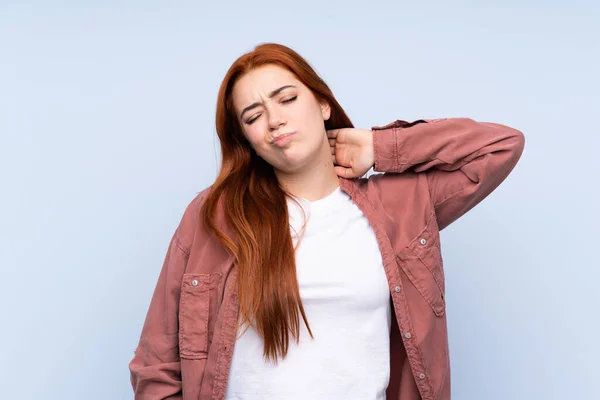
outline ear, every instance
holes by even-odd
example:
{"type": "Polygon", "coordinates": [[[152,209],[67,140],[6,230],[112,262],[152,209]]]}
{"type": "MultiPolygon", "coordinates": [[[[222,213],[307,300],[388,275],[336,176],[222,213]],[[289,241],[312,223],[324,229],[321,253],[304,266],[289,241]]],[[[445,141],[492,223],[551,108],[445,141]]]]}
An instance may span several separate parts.
{"type": "Polygon", "coordinates": [[[325,101],[321,101],[320,103],[322,115],[324,121],[330,120],[329,119],[331,115],[331,108],[329,104],[325,101]]]}

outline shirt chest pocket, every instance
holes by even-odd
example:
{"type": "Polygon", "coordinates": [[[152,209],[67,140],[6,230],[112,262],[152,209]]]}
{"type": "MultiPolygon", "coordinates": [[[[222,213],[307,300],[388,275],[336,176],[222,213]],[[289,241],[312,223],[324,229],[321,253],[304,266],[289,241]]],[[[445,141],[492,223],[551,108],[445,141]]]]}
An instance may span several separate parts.
{"type": "Polygon", "coordinates": [[[445,312],[445,280],[444,276],[439,233],[436,222],[435,215],[432,215],[423,229],[397,256],[398,264],[410,281],[429,304],[436,315],[441,317],[445,312]]]}
{"type": "Polygon", "coordinates": [[[192,359],[198,359],[207,358],[208,350],[212,336],[216,314],[218,287],[220,278],[220,274],[184,274],[181,288],[179,318],[179,350],[181,358],[192,359]]]}

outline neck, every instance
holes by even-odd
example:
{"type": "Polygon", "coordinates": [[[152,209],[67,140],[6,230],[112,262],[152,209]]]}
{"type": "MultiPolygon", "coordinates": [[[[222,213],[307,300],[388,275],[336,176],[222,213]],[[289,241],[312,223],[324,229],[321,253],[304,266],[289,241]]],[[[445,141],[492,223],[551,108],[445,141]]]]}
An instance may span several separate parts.
{"type": "Polygon", "coordinates": [[[294,196],[303,198],[311,202],[322,199],[332,193],[336,188],[340,186],[340,180],[335,171],[330,152],[329,144],[323,146],[319,155],[300,170],[293,173],[285,173],[281,171],[275,170],[275,173],[280,184],[290,193],[294,196]]]}

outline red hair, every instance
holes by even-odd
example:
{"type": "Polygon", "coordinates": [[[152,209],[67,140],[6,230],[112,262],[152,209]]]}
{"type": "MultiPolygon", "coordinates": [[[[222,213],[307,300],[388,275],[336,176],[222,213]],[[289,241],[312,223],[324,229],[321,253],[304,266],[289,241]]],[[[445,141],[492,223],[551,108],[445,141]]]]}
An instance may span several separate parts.
{"type": "Polygon", "coordinates": [[[201,213],[203,223],[209,232],[213,232],[227,251],[234,255],[238,270],[237,287],[240,309],[238,326],[254,324],[259,334],[264,340],[264,358],[276,362],[278,356],[285,357],[288,351],[290,334],[298,343],[300,328],[300,315],[312,335],[301,301],[296,273],[295,252],[289,228],[289,219],[285,192],[276,178],[273,167],[252,151],[239,123],[233,106],[232,89],[237,80],[246,73],[258,67],[269,64],[277,65],[293,73],[315,96],[319,101],[328,103],[331,109],[331,116],[324,124],[326,130],[353,127],[352,123],[325,82],[318,75],[305,59],[288,47],[273,43],[264,43],[238,58],[229,69],[222,82],[218,93],[216,113],[216,129],[220,142],[222,157],[220,172],[205,200],[201,213]],[[228,237],[214,222],[218,205],[224,213],[226,222],[235,237],[228,237]]]}

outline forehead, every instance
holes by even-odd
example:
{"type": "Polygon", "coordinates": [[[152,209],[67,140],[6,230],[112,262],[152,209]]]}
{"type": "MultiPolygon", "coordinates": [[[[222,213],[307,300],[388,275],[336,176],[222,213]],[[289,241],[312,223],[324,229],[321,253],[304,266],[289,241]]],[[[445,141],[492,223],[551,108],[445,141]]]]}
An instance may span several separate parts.
{"type": "Polygon", "coordinates": [[[262,97],[266,98],[270,92],[282,86],[291,84],[300,88],[304,86],[296,77],[293,73],[283,68],[276,65],[266,65],[254,69],[243,75],[234,85],[232,93],[234,102],[236,108],[243,107],[246,102],[260,101],[262,97]]]}

